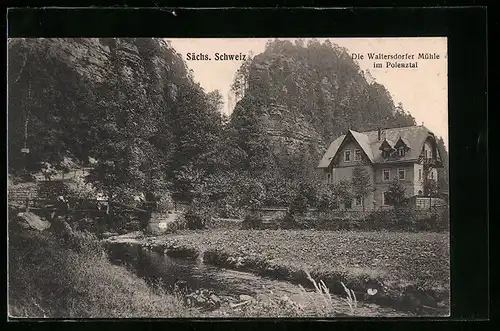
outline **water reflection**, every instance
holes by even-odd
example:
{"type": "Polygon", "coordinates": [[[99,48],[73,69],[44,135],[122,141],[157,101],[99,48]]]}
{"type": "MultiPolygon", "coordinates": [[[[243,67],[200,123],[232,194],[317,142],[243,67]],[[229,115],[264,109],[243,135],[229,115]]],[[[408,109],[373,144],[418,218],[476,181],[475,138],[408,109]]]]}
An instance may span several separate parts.
{"type": "Polygon", "coordinates": [[[254,295],[271,290],[275,293],[292,294],[299,294],[298,287],[290,283],[261,277],[245,272],[234,271],[204,264],[199,261],[192,261],[184,259],[171,257],[153,251],[142,249],[139,245],[113,244],[108,249],[110,259],[115,263],[125,265],[130,268],[140,277],[145,279],[148,283],[153,284],[161,281],[166,287],[171,287],[175,284],[181,284],[191,290],[208,289],[222,295],[237,296],[241,294],[254,295]]]}
{"type": "MultiPolygon", "coordinates": [[[[207,290],[216,294],[221,297],[239,297],[239,295],[248,295],[263,298],[271,294],[281,296],[285,295],[296,302],[300,302],[303,297],[298,286],[291,283],[262,277],[250,273],[231,270],[204,264],[200,261],[188,260],[180,258],[175,258],[142,248],[139,244],[132,244],[117,243],[108,245],[108,256],[113,263],[126,266],[151,285],[159,282],[168,289],[173,289],[175,285],[182,288],[187,292],[199,290],[207,290]]],[[[403,314],[392,309],[378,306],[378,305],[358,302],[358,313],[363,316],[402,316],[403,314]]],[[[341,297],[332,295],[333,305],[338,308],[339,312],[348,311],[348,307],[341,297]]]]}

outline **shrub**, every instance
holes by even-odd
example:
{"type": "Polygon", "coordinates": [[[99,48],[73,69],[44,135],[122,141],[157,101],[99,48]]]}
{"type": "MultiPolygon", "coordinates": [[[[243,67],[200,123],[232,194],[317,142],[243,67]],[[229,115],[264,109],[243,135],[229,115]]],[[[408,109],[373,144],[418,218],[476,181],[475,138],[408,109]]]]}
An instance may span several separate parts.
{"type": "Polygon", "coordinates": [[[424,231],[429,231],[435,228],[436,223],[436,219],[435,215],[430,215],[430,217],[426,217],[418,221],[415,227],[417,229],[415,230],[424,231]]]}
{"type": "Polygon", "coordinates": [[[397,223],[397,219],[394,210],[377,210],[370,213],[366,221],[367,227],[374,230],[382,229],[386,228],[387,229],[394,228],[397,223]]]}
{"type": "Polygon", "coordinates": [[[73,231],[70,236],[66,236],[65,246],[73,250],[78,253],[82,254],[86,254],[92,256],[96,256],[103,255],[105,251],[102,242],[98,240],[95,234],[88,232],[77,231],[73,231]]]}
{"type": "Polygon", "coordinates": [[[138,231],[144,230],[147,226],[147,218],[145,217],[141,218],[136,215],[130,214],[122,214],[124,215],[120,215],[121,222],[120,223],[122,224],[120,228],[124,230],[123,231],[127,232],[138,231]]]}
{"type": "Polygon", "coordinates": [[[184,214],[178,214],[175,219],[175,220],[167,224],[167,228],[165,229],[165,233],[174,233],[180,230],[183,230],[188,229],[188,224],[184,214]]]}
{"type": "Polygon", "coordinates": [[[170,195],[164,194],[165,195],[161,195],[157,200],[156,209],[158,212],[165,212],[173,209],[174,205],[174,204],[170,195]]]}
{"type": "Polygon", "coordinates": [[[217,218],[212,218],[207,225],[207,228],[214,229],[237,229],[241,227],[241,222],[238,220],[229,219],[217,218]]]}
{"type": "Polygon", "coordinates": [[[73,238],[73,249],[69,249],[66,245],[60,246],[50,233],[25,232],[9,235],[9,316],[27,318],[47,317],[52,318],[74,318],[167,317],[188,316],[190,312],[179,299],[162,291],[156,291],[148,286],[144,281],[125,268],[112,265],[102,254],[92,235],[77,233],[73,238]]]}
{"type": "Polygon", "coordinates": [[[444,208],[437,212],[436,228],[439,230],[445,231],[449,230],[449,225],[450,227],[449,220],[450,216],[449,214],[449,210],[448,208],[444,208]]]}
{"type": "Polygon", "coordinates": [[[428,231],[447,230],[449,216],[447,210],[436,212],[425,210],[416,210],[412,208],[394,208],[396,209],[384,210],[378,210],[374,211],[368,216],[366,224],[367,228],[376,230],[381,229],[408,230],[428,231]]]}
{"type": "Polygon", "coordinates": [[[279,222],[279,224],[280,228],[285,229],[295,229],[299,228],[299,226],[295,216],[294,215],[292,210],[291,212],[287,213],[279,222]]]}
{"type": "Polygon", "coordinates": [[[61,181],[48,181],[46,182],[42,182],[38,183],[37,190],[37,195],[41,198],[53,198],[59,196],[67,196],[70,192],[70,191],[65,183],[61,181]]]}
{"type": "Polygon", "coordinates": [[[419,221],[423,219],[421,212],[413,209],[414,208],[395,208],[394,211],[396,219],[396,227],[399,229],[405,229],[410,230],[415,228],[419,222],[419,221]]]}
{"type": "Polygon", "coordinates": [[[262,219],[252,214],[248,214],[244,219],[241,225],[242,227],[242,229],[258,229],[262,228],[262,219]]]}
{"type": "Polygon", "coordinates": [[[288,213],[279,221],[279,227],[283,229],[301,229],[306,227],[305,225],[301,223],[292,211],[288,213]]]}
{"type": "Polygon", "coordinates": [[[243,213],[242,208],[229,204],[225,203],[220,203],[216,208],[216,214],[221,217],[224,218],[241,218],[243,213]]]}
{"type": "Polygon", "coordinates": [[[186,221],[186,225],[188,229],[204,229],[209,222],[211,218],[211,214],[210,210],[201,206],[197,205],[190,205],[188,209],[184,215],[186,221]]]}
{"type": "Polygon", "coordinates": [[[71,226],[75,229],[81,231],[85,231],[89,232],[96,233],[104,232],[104,230],[95,217],[87,217],[85,216],[83,217],[71,222],[71,226]]]}
{"type": "Polygon", "coordinates": [[[306,195],[301,192],[299,192],[297,196],[294,199],[291,206],[290,207],[290,214],[296,215],[300,215],[304,214],[309,206],[309,202],[306,195]]]}

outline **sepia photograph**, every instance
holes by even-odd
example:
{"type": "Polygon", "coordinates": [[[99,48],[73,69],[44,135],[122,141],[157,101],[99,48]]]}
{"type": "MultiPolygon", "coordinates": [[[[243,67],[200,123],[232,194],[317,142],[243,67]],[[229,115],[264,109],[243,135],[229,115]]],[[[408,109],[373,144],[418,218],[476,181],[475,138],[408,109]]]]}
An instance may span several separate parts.
{"type": "Polygon", "coordinates": [[[7,86],[8,230],[7,301],[9,318],[217,318],[450,317],[450,253],[447,37],[334,38],[9,38],[7,48],[7,86]]]}

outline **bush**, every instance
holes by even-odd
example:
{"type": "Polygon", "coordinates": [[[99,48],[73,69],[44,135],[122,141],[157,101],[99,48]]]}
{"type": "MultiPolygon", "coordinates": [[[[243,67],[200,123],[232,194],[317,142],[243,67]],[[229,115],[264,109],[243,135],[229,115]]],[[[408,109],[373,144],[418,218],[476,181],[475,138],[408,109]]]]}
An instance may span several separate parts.
{"type": "Polygon", "coordinates": [[[98,240],[95,234],[88,232],[77,231],[73,231],[70,235],[65,238],[64,246],[80,254],[84,254],[92,256],[96,256],[103,255],[105,251],[102,242],[98,240]]]}
{"type": "Polygon", "coordinates": [[[9,236],[9,316],[21,318],[105,318],[173,317],[188,316],[190,312],[179,299],[162,291],[157,291],[151,288],[141,279],[125,268],[112,265],[104,255],[98,243],[90,234],[78,233],[62,246],[58,242],[49,232],[26,232],[20,233],[13,232],[9,236]]]}
{"type": "Polygon", "coordinates": [[[444,208],[437,213],[437,218],[436,223],[437,229],[442,230],[440,231],[445,231],[449,230],[450,223],[449,225],[450,219],[449,210],[448,208],[444,208]]]}
{"type": "Polygon", "coordinates": [[[366,221],[367,227],[374,230],[383,229],[389,229],[394,228],[397,223],[397,218],[395,213],[393,209],[389,210],[377,210],[370,213],[366,221]]]}
{"type": "Polygon", "coordinates": [[[298,219],[294,215],[292,211],[288,213],[279,221],[279,227],[283,229],[299,229],[303,228],[302,224],[299,223],[298,219]]]}
{"type": "Polygon", "coordinates": [[[224,218],[241,218],[243,213],[243,209],[236,206],[225,203],[220,203],[216,208],[216,214],[221,217],[224,218]]]}
{"type": "Polygon", "coordinates": [[[186,221],[186,225],[188,229],[205,229],[211,218],[211,211],[207,208],[197,205],[190,205],[188,209],[184,215],[186,221]]]}
{"type": "Polygon", "coordinates": [[[426,218],[420,211],[415,210],[412,208],[395,208],[394,211],[396,219],[396,228],[401,229],[405,229],[410,230],[415,229],[418,225],[419,221],[426,218]]]}
{"type": "Polygon", "coordinates": [[[242,227],[242,229],[261,229],[263,225],[262,223],[262,219],[258,217],[255,215],[250,214],[245,217],[241,225],[242,227]]]}
{"type": "Polygon", "coordinates": [[[146,217],[142,218],[142,219],[139,217],[135,215],[127,214],[129,215],[120,215],[121,224],[120,228],[127,233],[129,232],[146,230],[145,229],[147,226],[147,221],[146,217]]]}
{"type": "Polygon", "coordinates": [[[167,227],[164,232],[167,233],[174,233],[180,230],[183,230],[188,229],[188,224],[184,214],[178,214],[175,219],[171,222],[167,224],[167,227]]]}
{"type": "Polygon", "coordinates": [[[447,210],[439,212],[434,212],[426,210],[416,210],[412,208],[394,208],[396,209],[384,210],[378,210],[374,211],[368,216],[366,224],[367,228],[375,230],[384,229],[392,230],[427,231],[436,231],[447,230],[449,217],[447,210]]]}
{"type": "Polygon", "coordinates": [[[435,215],[430,215],[430,217],[425,217],[427,218],[422,219],[416,224],[415,229],[421,231],[429,231],[435,229],[436,219],[435,215]]]}
{"type": "Polygon", "coordinates": [[[73,217],[69,219],[70,226],[74,229],[80,231],[86,231],[95,233],[99,232],[97,229],[97,223],[95,220],[95,218],[83,216],[82,217],[76,216],[78,217],[74,218],[73,217]]]}
{"type": "Polygon", "coordinates": [[[48,181],[46,182],[42,182],[38,183],[37,190],[37,195],[41,198],[54,198],[58,196],[67,196],[70,192],[70,191],[65,183],[61,181],[48,181]]]}
{"type": "Polygon", "coordinates": [[[241,221],[233,219],[216,218],[212,218],[208,224],[207,223],[207,228],[214,229],[239,229],[241,226],[241,221]]]}

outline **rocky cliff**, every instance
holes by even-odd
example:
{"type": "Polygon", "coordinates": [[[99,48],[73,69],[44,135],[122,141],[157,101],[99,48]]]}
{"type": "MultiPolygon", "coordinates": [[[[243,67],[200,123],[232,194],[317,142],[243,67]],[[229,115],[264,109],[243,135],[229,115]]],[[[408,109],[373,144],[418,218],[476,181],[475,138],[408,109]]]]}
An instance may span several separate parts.
{"type": "Polygon", "coordinates": [[[233,121],[250,113],[255,114],[265,131],[276,153],[284,152],[289,154],[300,153],[305,149],[314,151],[312,157],[316,160],[332,140],[349,128],[360,131],[373,129],[379,126],[387,128],[415,124],[414,119],[407,113],[396,107],[387,90],[381,85],[367,80],[364,74],[345,50],[329,42],[322,43],[312,40],[306,46],[301,40],[294,44],[289,41],[276,40],[268,43],[266,50],[245,64],[245,70],[239,70],[234,86],[240,87],[239,95],[243,96],[235,108],[233,115],[233,121]],[[237,79],[244,80],[244,84],[238,84],[237,79]]]}
{"type": "MultiPolygon", "coordinates": [[[[35,39],[15,39],[8,42],[9,68],[8,74],[9,84],[9,154],[10,164],[18,163],[23,156],[19,151],[26,146],[30,149],[29,158],[38,161],[53,161],[66,155],[84,158],[88,156],[92,141],[92,129],[103,123],[103,108],[110,108],[113,99],[130,113],[142,107],[142,116],[147,118],[146,109],[175,103],[180,86],[194,84],[182,59],[168,43],[160,39],[143,38],[60,38],[54,39],[39,38],[35,39]]],[[[159,115],[164,113],[157,109],[159,115]]]]}

